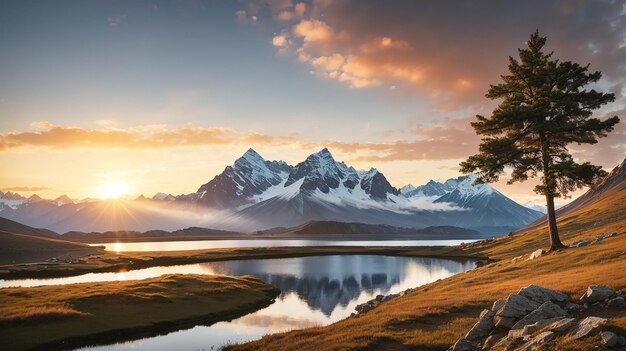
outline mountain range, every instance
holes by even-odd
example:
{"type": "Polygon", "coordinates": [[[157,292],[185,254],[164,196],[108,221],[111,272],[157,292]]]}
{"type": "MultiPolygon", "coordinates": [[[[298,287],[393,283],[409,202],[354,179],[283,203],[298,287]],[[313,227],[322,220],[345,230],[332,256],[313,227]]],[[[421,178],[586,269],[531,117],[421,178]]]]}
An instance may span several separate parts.
{"type": "Polygon", "coordinates": [[[447,225],[474,229],[493,234],[501,234],[521,227],[541,217],[542,213],[518,204],[487,184],[473,185],[476,175],[470,175],[449,179],[444,182],[431,181],[418,187],[407,185],[397,190],[381,172],[374,168],[359,170],[335,159],[328,149],[325,148],[293,166],[283,161],[267,161],[253,149],[249,149],[222,172],[190,194],[174,195],[160,192],[151,198],[141,196],[135,200],[119,201],[104,200],[96,201],[73,201],[65,195],[53,200],[46,200],[34,195],[27,199],[11,192],[0,193],[0,216],[33,226],[63,232],[69,231],[146,230],[175,230],[192,226],[201,226],[224,230],[253,232],[278,227],[294,227],[310,221],[331,221],[387,225],[410,228],[447,225]]]}

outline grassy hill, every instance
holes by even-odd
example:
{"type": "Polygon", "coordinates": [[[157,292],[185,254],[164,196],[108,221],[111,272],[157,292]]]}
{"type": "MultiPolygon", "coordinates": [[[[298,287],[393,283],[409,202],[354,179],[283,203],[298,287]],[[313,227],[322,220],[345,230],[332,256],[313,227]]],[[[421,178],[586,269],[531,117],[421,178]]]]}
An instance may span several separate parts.
{"type": "MultiPolygon", "coordinates": [[[[491,257],[495,262],[468,272],[421,287],[402,297],[391,301],[357,318],[349,318],[328,326],[312,328],[266,336],[260,340],[245,344],[231,346],[229,350],[343,350],[349,349],[368,350],[445,350],[468,331],[477,320],[482,309],[490,307],[495,300],[503,298],[525,286],[533,284],[564,291],[573,299],[578,299],[590,284],[605,284],[620,290],[626,289],[626,199],[626,181],[622,180],[594,193],[592,200],[586,199],[586,204],[564,214],[558,220],[562,240],[567,245],[583,239],[594,240],[598,235],[616,232],[617,236],[580,248],[572,248],[548,254],[531,261],[525,259],[535,250],[549,248],[548,230],[545,224],[539,224],[506,237],[467,246],[461,249],[468,255],[491,257]]],[[[610,328],[621,334],[626,334],[626,312],[622,309],[610,316],[610,328]]],[[[567,349],[588,350],[599,344],[599,337],[575,345],[569,345],[567,349]]]]}
{"type": "Polygon", "coordinates": [[[54,258],[64,261],[73,260],[86,255],[101,253],[102,249],[91,247],[85,244],[78,243],[57,239],[22,234],[18,234],[0,231],[0,264],[9,264],[39,262],[54,258]]]}

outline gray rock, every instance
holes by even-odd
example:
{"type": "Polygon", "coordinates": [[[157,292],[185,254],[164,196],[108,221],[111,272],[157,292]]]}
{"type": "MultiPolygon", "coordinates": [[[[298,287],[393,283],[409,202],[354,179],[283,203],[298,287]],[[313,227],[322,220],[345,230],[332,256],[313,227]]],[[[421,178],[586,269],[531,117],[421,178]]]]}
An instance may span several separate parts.
{"type": "MultiPolygon", "coordinates": [[[[525,316],[512,326],[512,329],[519,329],[542,320],[547,320],[552,318],[561,317],[565,317],[567,314],[563,309],[551,301],[547,301],[527,315],[525,316]]],[[[553,320],[546,324],[546,325],[550,324],[555,321],[553,320]]]]}
{"type": "Polygon", "coordinates": [[[489,334],[494,327],[493,318],[495,316],[495,312],[486,309],[481,312],[480,317],[478,321],[468,332],[465,336],[465,339],[472,341],[485,336],[489,334]]]}
{"type": "Polygon", "coordinates": [[[487,350],[492,348],[502,339],[507,335],[503,333],[496,333],[498,334],[493,334],[486,338],[486,339],[483,345],[483,350],[487,350]]]}
{"type": "Polygon", "coordinates": [[[603,301],[612,296],[616,291],[612,288],[607,286],[601,285],[593,285],[588,287],[586,294],[583,297],[586,302],[592,303],[596,302],[603,301]]]}
{"type": "Polygon", "coordinates": [[[491,310],[495,312],[496,312],[504,305],[505,301],[504,299],[498,299],[500,300],[496,300],[493,305],[491,310]]]}
{"type": "Polygon", "coordinates": [[[570,340],[575,340],[583,338],[589,335],[600,327],[606,324],[608,321],[606,318],[595,317],[587,317],[581,321],[575,329],[571,333],[569,337],[570,340]]]}
{"type": "Polygon", "coordinates": [[[622,296],[618,296],[618,297],[611,299],[607,302],[608,307],[624,307],[626,304],[624,299],[622,296]]]}
{"type": "Polygon", "coordinates": [[[607,238],[609,238],[614,237],[618,235],[618,233],[617,232],[614,232],[604,235],[605,240],[607,238]]]}
{"type": "Polygon", "coordinates": [[[619,336],[618,339],[617,344],[620,346],[626,346],[626,338],[623,336],[619,336]]]}
{"type": "Polygon", "coordinates": [[[604,346],[609,347],[613,347],[617,345],[618,341],[618,337],[615,333],[608,331],[603,331],[605,332],[601,332],[601,336],[603,343],[604,346]]]}
{"type": "Polygon", "coordinates": [[[553,340],[556,338],[557,334],[551,331],[546,331],[539,334],[530,340],[527,344],[528,348],[527,349],[529,350],[534,348],[534,346],[548,342],[553,340]]]}
{"type": "Polygon", "coordinates": [[[384,295],[377,295],[375,298],[376,300],[381,301],[382,301],[382,300],[384,297],[384,295]]]}
{"type": "Polygon", "coordinates": [[[463,338],[461,338],[448,350],[451,351],[472,351],[473,347],[471,343],[467,340],[463,338]]]}
{"type": "Polygon", "coordinates": [[[373,309],[373,306],[368,303],[364,303],[356,306],[355,309],[358,313],[365,313],[373,309]]]}
{"type": "Polygon", "coordinates": [[[535,251],[529,256],[529,260],[533,260],[538,258],[542,256],[544,254],[544,250],[543,249],[539,249],[535,251]]]}
{"type": "Polygon", "coordinates": [[[572,248],[577,248],[584,247],[590,244],[591,242],[591,240],[588,240],[584,239],[586,240],[581,240],[569,246],[572,248]]]}
{"type": "Polygon", "coordinates": [[[586,308],[582,305],[574,303],[568,302],[565,306],[565,308],[567,311],[575,313],[575,312],[579,312],[585,309],[586,308]]]}
{"type": "MultiPolygon", "coordinates": [[[[525,326],[521,329],[522,331],[521,335],[524,336],[532,334],[540,330],[561,320],[561,316],[556,318],[545,319],[535,322],[537,323],[530,324],[525,326]]],[[[514,330],[518,330],[516,329],[511,329],[514,330]]]]}
{"type": "Polygon", "coordinates": [[[527,315],[530,312],[536,309],[541,305],[536,302],[530,300],[523,296],[515,294],[510,294],[498,310],[494,319],[494,325],[498,328],[504,328],[509,329],[514,325],[516,320],[527,315]]]}
{"type": "Polygon", "coordinates": [[[564,302],[568,300],[568,295],[558,291],[550,289],[535,285],[530,285],[520,289],[518,294],[523,296],[527,298],[540,304],[550,301],[555,302],[564,302]]]}
{"type": "Polygon", "coordinates": [[[558,321],[550,325],[549,329],[556,332],[561,333],[565,332],[577,324],[577,322],[575,318],[566,318],[558,321]]]}

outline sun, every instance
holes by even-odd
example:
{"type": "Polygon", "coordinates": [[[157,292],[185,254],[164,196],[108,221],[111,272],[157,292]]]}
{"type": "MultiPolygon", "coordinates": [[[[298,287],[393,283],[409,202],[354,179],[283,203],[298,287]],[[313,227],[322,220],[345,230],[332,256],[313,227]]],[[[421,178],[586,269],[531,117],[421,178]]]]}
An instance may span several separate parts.
{"type": "Polygon", "coordinates": [[[113,181],[115,182],[110,182],[103,184],[101,191],[101,197],[105,199],[115,199],[119,198],[124,195],[128,194],[130,190],[128,185],[122,182],[113,181]]]}

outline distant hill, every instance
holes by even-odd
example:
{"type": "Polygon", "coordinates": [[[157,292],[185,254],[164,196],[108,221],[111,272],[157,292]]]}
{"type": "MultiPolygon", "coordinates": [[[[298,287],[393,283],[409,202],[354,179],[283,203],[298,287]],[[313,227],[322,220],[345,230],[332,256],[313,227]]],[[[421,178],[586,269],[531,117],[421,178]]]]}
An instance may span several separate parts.
{"type": "Polygon", "coordinates": [[[283,236],[295,236],[308,235],[312,236],[323,235],[369,235],[376,236],[376,239],[380,239],[398,237],[410,237],[416,239],[436,240],[439,239],[478,239],[486,237],[483,233],[469,229],[451,226],[432,226],[421,229],[396,227],[388,225],[382,225],[358,223],[350,223],[334,221],[310,221],[306,223],[292,228],[277,228],[270,230],[257,232],[257,234],[267,234],[283,236]]]}
{"type": "Polygon", "coordinates": [[[101,253],[101,249],[78,243],[52,238],[12,233],[0,231],[0,264],[10,264],[23,263],[40,262],[55,258],[65,260],[72,260],[87,255],[101,253]]]}
{"type": "Polygon", "coordinates": [[[12,233],[21,234],[25,234],[35,236],[43,237],[58,238],[59,234],[53,231],[46,229],[38,228],[34,228],[11,220],[4,218],[0,217],[0,231],[8,232],[12,233]]]}
{"type": "Polygon", "coordinates": [[[196,227],[192,227],[170,232],[163,230],[152,230],[143,232],[133,231],[120,231],[90,232],[88,233],[76,231],[68,232],[60,236],[64,239],[82,242],[104,242],[113,240],[128,241],[140,241],[141,239],[160,240],[175,240],[188,237],[196,239],[202,239],[202,237],[232,237],[242,235],[235,232],[196,227]]]}

